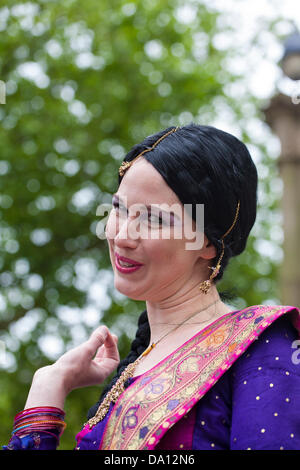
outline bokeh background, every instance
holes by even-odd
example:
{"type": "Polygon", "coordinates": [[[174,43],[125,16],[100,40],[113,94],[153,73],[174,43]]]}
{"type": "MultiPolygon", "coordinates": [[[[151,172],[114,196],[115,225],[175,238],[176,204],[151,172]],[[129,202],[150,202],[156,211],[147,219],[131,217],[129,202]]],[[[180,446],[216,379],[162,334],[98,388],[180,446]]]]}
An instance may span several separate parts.
{"type": "MultiPolygon", "coordinates": [[[[258,216],[245,252],[231,262],[220,285],[220,290],[231,290],[236,294],[231,304],[238,309],[253,304],[280,304],[278,271],[283,259],[283,235],[280,203],[283,187],[276,163],[280,153],[280,143],[265,122],[262,110],[277,89],[291,94],[294,84],[284,76],[278,64],[282,56],[282,42],[300,20],[297,1],[254,0],[109,0],[36,0],[20,2],[8,0],[0,5],[0,79],[6,84],[6,103],[0,105],[0,373],[0,444],[6,444],[10,436],[14,415],[23,408],[34,371],[40,367],[53,362],[66,350],[84,341],[100,323],[106,324],[119,338],[121,356],[125,355],[135,334],[137,317],[145,305],[127,298],[115,290],[106,240],[99,239],[96,234],[98,205],[111,202],[111,194],[118,189],[118,167],[129,148],[148,135],[171,125],[183,125],[192,121],[216,126],[235,135],[246,143],[257,166],[260,180],[258,216]]],[[[66,402],[67,427],[59,449],[72,449],[89,407],[98,399],[101,386],[71,392],[66,402]]]]}

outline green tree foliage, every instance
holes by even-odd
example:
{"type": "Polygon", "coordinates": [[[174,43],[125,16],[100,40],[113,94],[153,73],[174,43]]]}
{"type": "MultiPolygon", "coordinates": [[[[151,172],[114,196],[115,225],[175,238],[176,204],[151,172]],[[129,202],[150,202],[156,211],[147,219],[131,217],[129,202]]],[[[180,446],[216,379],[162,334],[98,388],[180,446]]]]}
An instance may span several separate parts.
{"type": "MultiPolygon", "coordinates": [[[[231,34],[229,23],[219,21],[221,15],[203,2],[156,0],[131,1],[119,0],[63,0],[33,0],[29,2],[8,1],[0,10],[0,78],[6,83],[6,104],[0,106],[0,336],[6,347],[5,362],[0,378],[1,444],[8,443],[14,414],[23,408],[33,373],[38,368],[52,361],[68,348],[85,339],[101,321],[120,336],[121,354],[125,354],[134,335],[137,316],[144,306],[144,302],[135,302],[115,292],[106,241],[97,237],[97,207],[104,202],[110,203],[112,193],[117,190],[117,175],[120,162],[131,146],[148,135],[170,125],[180,125],[193,121],[211,125],[221,109],[230,108],[233,121],[239,124],[240,136],[260,151],[263,194],[268,194],[277,174],[262,142],[253,142],[245,129],[246,112],[254,118],[258,113],[258,102],[246,93],[244,104],[228,93],[228,87],[238,83],[241,77],[226,65],[226,60],[235,56],[235,50],[217,47],[214,40],[217,34],[231,34]]],[[[224,289],[236,288],[236,307],[276,298],[276,277],[277,263],[270,259],[261,260],[260,237],[270,241],[270,211],[276,215],[278,191],[272,199],[263,199],[263,214],[244,254],[232,262],[222,283],[224,289]]],[[[62,439],[60,448],[73,448],[75,435],[85,420],[88,408],[98,399],[99,388],[72,391],[66,404],[68,426],[62,439]]]]}

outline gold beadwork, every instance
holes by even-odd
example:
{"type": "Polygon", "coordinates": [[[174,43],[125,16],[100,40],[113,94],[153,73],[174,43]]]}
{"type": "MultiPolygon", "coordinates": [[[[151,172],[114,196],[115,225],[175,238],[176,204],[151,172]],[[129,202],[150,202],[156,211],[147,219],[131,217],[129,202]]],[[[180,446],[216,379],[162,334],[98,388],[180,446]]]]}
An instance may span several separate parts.
{"type": "Polygon", "coordinates": [[[88,422],[90,429],[100,421],[104,418],[108,411],[111,403],[115,403],[119,397],[123,392],[125,390],[124,385],[127,380],[133,376],[133,373],[139,361],[141,360],[142,356],[134,362],[129,364],[123,372],[115,384],[112,388],[107,394],[103,400],[96,413],[94,417],[90,418],[88,422]]]}
{"type": "Polygon", "coordinates": [[[220,270],[221,266],[221,261],[224,255],[225,248],[224,241],[223,239],[228,235],[233,228],[237,220],[239,212],[240,205],[240,201],[238,201],[237,207],[235,215],[234,220],[231,226],[225,233],[221,238],[222,246],[222,251],[220,256],[215,267],[210,267],[213,271],[209,279],[204,281],[200,284],[199,289],[201,291],[205,294],[207,294],[212,285],[212,280],[216,277],[220,270]]]}
{"type": "Polygon", "coordinates": [[[132,160],[128,162],[126,161],[122,162],[121,166],[119,168],[119,174],[121,177],[124,176],[124,175],[126,171],[132,164],[136,159],[140,157],[146,153],[151,151],[165,138],[169,135],[177,131],[178,129],[178,127],[176,127],[169,131],[158,139],[152,146],[153,147],[145,149],[132,160]]]}
{"type": "Polygon", "coordinates": [[[88,422],[90,429],[96,424],[104,418],[108,411],[111,403],[115,403],[119,397],[125,389],[124,385],[128,379],[132,377],[135,369],[138,364],[142,358],[148,354],[156,345],[153,341],[148,347],[135,362],[129,364],[123,372],[119,378],[116,383],[112,388],[107,394],[103,400],[94,417],[91,418],[88,422]]]}

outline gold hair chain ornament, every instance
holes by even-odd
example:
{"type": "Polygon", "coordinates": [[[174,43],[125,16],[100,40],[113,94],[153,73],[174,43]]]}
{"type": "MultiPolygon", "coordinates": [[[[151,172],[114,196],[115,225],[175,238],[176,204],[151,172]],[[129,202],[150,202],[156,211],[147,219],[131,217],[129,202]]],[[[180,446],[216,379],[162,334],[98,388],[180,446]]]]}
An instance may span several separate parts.
{"type": "Polygon", "coordinates": [[[202,282],[199,287],[199,290],[206,294],[207,294],[212,285],[212,280],[216,277],[220,270],[221,266],[221,261],[224,255],[225,246],[224,243],[224,239],[230,232],[233,228],[236,223],[238,217],[240,205],[240,201],[238,201],[236,212],[234,219],[234,220],[231,226],[221,238],[222,246],[222,251],[220,256],[215,267],[210,267],[213,271],[209,279],[202,282]]]}
{"type": "Polygon", "coordinates": [[[133,162],[146,153],[151,151],[164,139],[171,134],[175,132],[180,128],[178,127],[175,128],[169,131],[161,137],[149,148],[144,150],[139,154],[132,160],[127,162],[128,161],[124,161],[119,168],[119,174],[121,177],[124,176],[124,175],[126,171],[133,163],[133,162]]]}

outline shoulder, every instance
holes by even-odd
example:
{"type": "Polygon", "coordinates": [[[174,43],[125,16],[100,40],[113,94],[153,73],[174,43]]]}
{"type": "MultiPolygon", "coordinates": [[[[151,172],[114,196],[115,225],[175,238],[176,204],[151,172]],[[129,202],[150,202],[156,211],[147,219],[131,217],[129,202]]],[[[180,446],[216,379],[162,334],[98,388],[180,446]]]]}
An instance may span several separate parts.
{"type": "MultiPolygon", "coordinates": [[[[297,347],[297,341],[299,338],[299,330],[298,323],[299,311],[296,307],[274,306],[270,306],[270,312],[277,311],[280,315],[268,326],[261,332],[257,338],[246,350],[233,366],[233,371],[235,376],[243,376],[251,371],[261,370],[264,368],[265,373],[269,370],[279,369],[281,368],[286,369],[287,365],[295,373],[300,375],[300,365],[296,364],[297,361],[293,361],[293,355],[297,347]]],[[[253,306],[248,309],[254,309],[258,306],[253,306]]]]}
{"type": "Polygon", "coordinates": [[[300,360],[294,360],[293,356],[295,352],[295,342],[299,345],[298,332],[294,325],[296,318],[292,314],[298,310],[292,308],[286,312],[292,312],[280,316],[271,323],[246,350],[234,364],[231,369],[230,380],[232,396],[232,434],[231,449],[273,450],[278,449],[299,449],[300,434],[296,432],[299,428],[300,416],[298,409],[298,399],[300,392],[300,360]]]}

